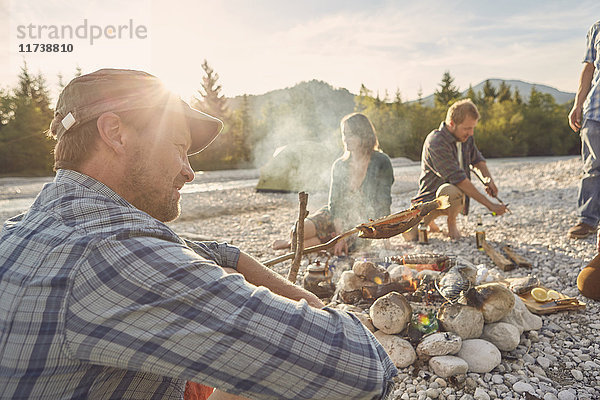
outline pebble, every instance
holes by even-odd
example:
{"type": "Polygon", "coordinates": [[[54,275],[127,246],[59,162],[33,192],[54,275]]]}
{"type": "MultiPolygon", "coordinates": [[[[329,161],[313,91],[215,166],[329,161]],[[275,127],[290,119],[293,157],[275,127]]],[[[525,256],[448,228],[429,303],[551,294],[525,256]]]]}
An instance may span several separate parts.
{"type": "Polygon", "coordinates": [[[576,369],[572,369],[571,372],[572,376],[578,381],[582,381],[584,377],[582,372],[576,369]]]}
{"type": "Polygon", "coordinates": [[[575,394],[570,391],[566,390],[563,390],[558,393],[558,399],[561,400],[577,400],[577,398],[576,394],[575,394]]]}
{"type": "Polygon", "coordinates": [[[552,363],[550,359],[546,357],[542,356],[538,356],[536,360],[537,362],[542,368],[547,369],[551,364],[552,363]]]}
{"type": "Polygon", "coordinates": [[[531,384],[525,382],[519,381],[513,385],[513,389],[518,393],[520,394],[526,392],[533,394],[535,393],[535,390],[531,384]]]}
{"type": "Polygon", "coordinates": [[[477,387],[474,393],[474,399],[477,400],[490,400],[490,396],[484,389],[477,387]]]}

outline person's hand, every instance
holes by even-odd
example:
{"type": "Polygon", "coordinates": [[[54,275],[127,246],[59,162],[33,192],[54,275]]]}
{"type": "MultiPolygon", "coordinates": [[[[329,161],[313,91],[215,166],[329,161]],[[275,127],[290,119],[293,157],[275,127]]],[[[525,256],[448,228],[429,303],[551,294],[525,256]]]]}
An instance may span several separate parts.
{"type": "Polygon", "coordinates": [[[348,254],[348,245],[345,239],[340,239],[334,246],[333,252],[335,256],[339,256],[348,254]]]}
{"type": "Polygon", "coordinates": [[[582,115],[582,106],[580,106],[574,105],[568,117],[570,128],[575,132],[579,131],[581,127],[582,115]]]}
{"type": "Polygon", "coordinates": [[[498,216],[499,216],[507,212],[508,209],[506,205],[502,204],[493,203],[489,209],[491,212],[498,216]]]}
{"type": "Polygon", "coordinates": [[[493,180],[490,180],[485,186],[485,190],[488,195],[492,197],[496,197],[498,193],[498,189],[493,180]]]}
{"type": "Polygon", "coordinates": [[[306,293],[302,298],[307,301],[307,303],[311,306],[319,309],[325,307],[325,304],[315,295],[311,292],[307,291],[307,295],[306,293]]]}

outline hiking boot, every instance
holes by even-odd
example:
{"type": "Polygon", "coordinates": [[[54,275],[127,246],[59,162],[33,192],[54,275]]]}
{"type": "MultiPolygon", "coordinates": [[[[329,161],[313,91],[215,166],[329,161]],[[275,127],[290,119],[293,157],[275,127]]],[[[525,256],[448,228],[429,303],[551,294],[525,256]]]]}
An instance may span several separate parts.
{"type": "Polygon", "coordinates": [[[570,238],[574,238],[578,239],[580,238],[584,238],[596,232],[597,228],[592,226],[585,223],[580,222],[574,226],[569,229],[567,234],[570,238]]]}

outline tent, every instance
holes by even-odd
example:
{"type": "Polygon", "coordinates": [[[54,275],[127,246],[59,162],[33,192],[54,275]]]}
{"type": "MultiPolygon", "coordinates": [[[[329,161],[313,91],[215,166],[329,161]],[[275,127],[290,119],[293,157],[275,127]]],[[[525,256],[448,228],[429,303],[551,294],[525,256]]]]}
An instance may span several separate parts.
{"type": "Polygon", "coordinates": [[[341,153],[340,149],[333,149],[318,142],[302,141],[278,148],[274,153],[272,158],[260,169],[260,175],[256,190],[270,192],[326,192],[329,188],[330,172],[332,163],[341,153]]]}

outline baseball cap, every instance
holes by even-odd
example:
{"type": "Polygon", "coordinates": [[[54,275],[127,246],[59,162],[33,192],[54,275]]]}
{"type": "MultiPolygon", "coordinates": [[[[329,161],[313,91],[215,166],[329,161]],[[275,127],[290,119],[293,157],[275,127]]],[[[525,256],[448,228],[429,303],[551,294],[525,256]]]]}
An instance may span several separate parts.
{"type": "Polygon", "coordinates": [[[176,95],[168,90],[157,77],[142,71],[119,69],[102,69],[92,73],[79,76],[74,79],[64,88],[59,97],[55,110],[55,115],[50,127],[50,131],[57,140],[73,131],[77,127],[98,117],[106,112],[119,112],[151,108],[162,108],[181,113],[188,119],[192,142],[188,155],[196,154],[205,148],[213,141],[223,128],[223,123],[218,119],[191,107],[176,95]]]}

